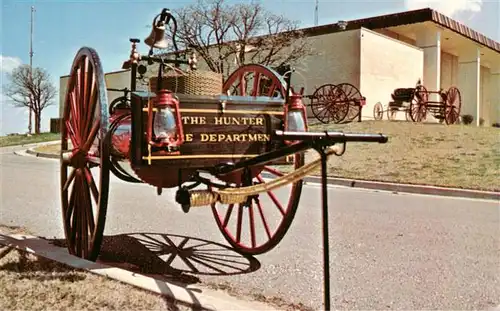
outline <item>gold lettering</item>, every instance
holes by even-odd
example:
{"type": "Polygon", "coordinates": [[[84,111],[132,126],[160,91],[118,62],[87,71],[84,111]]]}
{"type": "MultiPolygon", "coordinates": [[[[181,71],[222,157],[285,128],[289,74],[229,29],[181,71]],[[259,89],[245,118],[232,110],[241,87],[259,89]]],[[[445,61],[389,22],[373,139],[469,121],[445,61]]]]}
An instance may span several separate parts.
{"type": "MultiPolygon", "coordinates": [[[[253,142],[266,142],[271,140],[270,135],[268,134],[257,133],[253,134],[239,134],[235,133],[231,134],[207,133],[199,133],[199,141],[204,142],[244,142],[248,141],[253,142]]],[[[185,135],[185,141],[190,142],[194,141],[196,137],[194,134],[190,133],[185,135]]]]}
{"type": "Polygon", "coordinates": [[[263,118],[262,118],[256,118],[255,121],[256,121],[256,125],[265,125],[263,124],[264,120],[263,118]]]}

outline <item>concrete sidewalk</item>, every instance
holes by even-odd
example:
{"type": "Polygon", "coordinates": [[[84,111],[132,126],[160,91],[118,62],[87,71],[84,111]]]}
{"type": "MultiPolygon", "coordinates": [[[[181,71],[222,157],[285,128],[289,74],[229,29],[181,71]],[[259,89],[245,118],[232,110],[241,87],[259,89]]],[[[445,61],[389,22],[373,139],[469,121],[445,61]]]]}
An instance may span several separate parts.
{"type": "MultiPolygon", "coordinates": [[[[362,180],[358,180],[332,177],[328,177],[328,184],[332,185],[356,188],[376,190],[395,192],[419,194],[444,196],[466,198],[500,201],[500,192],[485,191],[466,189],[442,187],[425,185],[396,183],[362,180]]],[[[58,159],[59,155],[55,154],[36,152],[32,147],[22,151],[14,152],[19,155],[27,155],[46,158],[58,159]]],[[[318,176],[308,176],[304,178],[305,183],[321,184],[321,178],[318,176]]],[[[273,176],[263,173],[264,177],[273,178],[273,176]]],[[[54,142],[48,142],[50,143],[38,144],[41,145],[46,145],[54,142]]]]}
{"type": "Polygon", "coordinates": [[[154,293],[162,295],[172,300],[177,303],[188,306],[196,310],[280,310],[268,304],[247,299],[232,296],[225,292],[220,290],[214,290],[198,285],[191,285],[181,286],[152,277],[143,275],[119,268],[110,266],[97,262],[91,262],[69,254],[66,248],[59,247],[52,244],[47,240],[34,236],[19,234],[7,234],[0,232],[0,244],[34,254],[38,256],[64,264],[73,268],[83,270],[135,286],[154,293]]]}

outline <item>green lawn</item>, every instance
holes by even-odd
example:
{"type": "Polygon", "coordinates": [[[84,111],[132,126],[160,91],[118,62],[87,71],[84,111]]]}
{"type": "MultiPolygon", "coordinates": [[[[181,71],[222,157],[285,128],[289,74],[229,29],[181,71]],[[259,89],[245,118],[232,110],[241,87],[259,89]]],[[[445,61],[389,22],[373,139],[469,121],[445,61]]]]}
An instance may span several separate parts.
{"type": "MultiPolygon", "coordinates": [[[[311,124],[308,131],[323,131],[323,130],[366,133],[382,133],[389,136],[389,142],[385,144],[371,143],[348,143],[346,153],[340,157],[333,156],[328,160],[329,176],[333,177],[432,185],[495,191],[500,191],[500,128],[459,125],[428,124],[407,122],[373,121],[362,121],[343,125],[337,124],[311,124]]],[[[58,153],[60,145],[40,147],[37,151],[58,153]]],[[[306,162],[316,159],[318,154],[314,151],[309,151],[306,156],[306,162]]],[[[319,169],[312,174],[320,175],[319,169]]]]}
{"type": "Polygon", "coordinates": [[[0,147],[10,146],[21,145],[36,143],[49,141],[60,140],[60,133],[50,133],[46,132],[48,133],[43,133],[36,135],[29,136],[25,135],[0,136],[0,147]]]}

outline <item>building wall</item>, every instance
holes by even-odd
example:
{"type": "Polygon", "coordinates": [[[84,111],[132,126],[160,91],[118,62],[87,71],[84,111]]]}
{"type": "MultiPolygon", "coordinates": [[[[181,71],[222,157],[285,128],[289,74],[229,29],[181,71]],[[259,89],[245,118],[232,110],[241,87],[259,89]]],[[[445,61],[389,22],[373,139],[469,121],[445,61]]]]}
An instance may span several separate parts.
{"type": "Polygon", "coordinates": [[[63,114],[64,103],[67,89],[67,84],[69,80],[69,76],[62,76],[61,78],[60,76],[59,95],[59,117],[62,118],[63,114]]]}
{"type": "MultiPolygon", "coordinates": [[[[373,107],[379,101],[385,109],[391,100],[391,93],[397,88],[401,88],[414,87],[418,79],[422,79],[423,75],[423,51],[416,47],[367,29],[361,29],[360,50],[360,90],[362,95],[366,97],[366,105],[363,109],[363,119],[373,119],[373,107]]],[[[396,119],[405,119],[405,114],[402,112],[396,115],[396,119]]]]}
{"type": "Polygon", "coordinates": [[[494,71],[490,69],[489,84],[489,88],[490,104],[491,102],[490,109],[491,116],[490,123],[485,125],[490,125],[494,123],[500,123],[500,70],[494,71]]]}
{"type": "Polygon", "coordinates": [[[484,66],[480,66],[480,105],[479,114],[480,118],[484,120],[483,126],[490,126],[494,117],[492,109],[490,93],[490,69],[484,66]]]}
{"type": "MultiPolygon", "coordinates": [[[[106,88],[114,88],[119,89],[126,88],[130,89],[130,71],[117,71],[105,74],[106,88]]],[[[66,94],[67,90],[67,84],[69,80],[69,76],[60,76],[59,95],[59,117],[61,118],[63,114],[63,108],[66,94]]],[[[124,94],[120,92],[111,91],[107,91],[108,101],[108,105],[116,98],[121,96],[124,94]]]]}
{"type": "MultiPolygon", "coordinates": [[[[350,83],[359,88],[359,66],[360,44],[359,40],[360,34],[360,30],[352,30],[348,31],[328,34],[311,37],[309,39],[311,44],[314,48],[315,54],[304,58],[301,63],[296,65],[296,72],[292,76],[292,85],[298,92],[304,86],[304,95],[312,95],[316,89],[327,83],[333,84],[350,83]]],[[[304,99],[304,102],[307,106],[307,113],[309,118],[314,118],[313,114],[310,108],[310,99],[304,99]]]]}
{"type": "Polygon", "coordinates": [[[458,82],[458,57],[446,52],[442,51],[441,54],[441,88],[446,90],[452,86],[456,86],[458,82]]]}

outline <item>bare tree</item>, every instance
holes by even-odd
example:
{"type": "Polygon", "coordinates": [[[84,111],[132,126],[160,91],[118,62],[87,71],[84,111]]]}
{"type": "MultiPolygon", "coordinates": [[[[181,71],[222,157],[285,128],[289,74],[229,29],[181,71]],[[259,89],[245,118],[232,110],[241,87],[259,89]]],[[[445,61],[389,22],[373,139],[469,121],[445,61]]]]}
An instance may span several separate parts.
{"type": "Polygon", "coordinates": [[[35,134],[40,134],[42,111],[47,107],[54,104],[53,100],[57,93],[56,87],[51,83],[49,74],[43,68],[33,68],[30,76],[30,65],[21,65],[13,70],[9,77],[10,82],[5,89],[5,95],[10,99],[13,106],[31,108],[33,112],[35,123],[35,134]]]}
{"type": "MultiPolygon", "coordinates": [[[[276,15],[267,11],[258,3],[225,4],[225,0],[199,0],[195,3],[174,12],[177,22],[176,40],[180,49],[194,49],[198,55],[202,58],[208,69],[220,73],[226,78],[232,66],[237,67],[247,63],[256,63],[276,67],[286,64],[290,65],[308,55],[313,55],[312,50],[302,31],[298,29],[298,23],[290,20],[283,16],[276,15]]],[[[172,37],[172,26],[169,33],[172,37]]]]}

